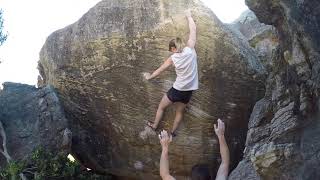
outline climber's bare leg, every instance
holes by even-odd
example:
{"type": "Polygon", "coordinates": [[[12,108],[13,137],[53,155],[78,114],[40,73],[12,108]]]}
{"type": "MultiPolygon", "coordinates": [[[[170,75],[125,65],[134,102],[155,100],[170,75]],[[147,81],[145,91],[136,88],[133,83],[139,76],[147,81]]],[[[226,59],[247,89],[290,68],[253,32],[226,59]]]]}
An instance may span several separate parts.
{"type": "Polygon", "coordinates": [[[180,122],[183,118],[185,109],[187,105],[188,104],[180,103],[182,102],[177,102],[176,105],[176,112],[175,119],[173,125],[172,131],[170,132],[174,133],[175,133],[175,132],[178,127],[180,122]]]}
{"type": "Polygon", "coordinates": [[[168,98],[166,94],[165,93],[161,101],[160,102],[160,103],[157,110],[155,119],[153,123],[148,122],[148,125],[152,127],[154,129],[156,129],[159,123],[163,116],[164,111],[168,106],[172,104],[172,103],[168,98]]]}

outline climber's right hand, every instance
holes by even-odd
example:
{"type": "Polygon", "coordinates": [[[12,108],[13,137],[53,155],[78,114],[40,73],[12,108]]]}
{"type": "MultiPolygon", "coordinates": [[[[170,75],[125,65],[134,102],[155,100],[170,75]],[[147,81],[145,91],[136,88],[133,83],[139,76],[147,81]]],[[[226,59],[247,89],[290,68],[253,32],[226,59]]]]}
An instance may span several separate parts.
{"type": "Polygon", "coordinates": [[[192,17],[191,12],[191,10],[189,9],[185,11],[185,14],[187,18],[192,17]]]}
{"type": "Polygon", "coordinates": [[[146,80],[150,80],[151,78],[151,74],[146,72],[144,73],[143,74],[143,75],[146,80]]]}

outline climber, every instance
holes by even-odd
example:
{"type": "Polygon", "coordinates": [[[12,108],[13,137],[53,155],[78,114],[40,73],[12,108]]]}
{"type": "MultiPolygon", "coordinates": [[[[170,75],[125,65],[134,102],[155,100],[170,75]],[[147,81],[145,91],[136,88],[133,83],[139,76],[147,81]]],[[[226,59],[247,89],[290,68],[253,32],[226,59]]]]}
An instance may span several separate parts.
{"type": "MultiPolygon", "coordinates": [[[[216,176],[216,180],[227,180],[229,169],[230,158],[229,155],[229,151],[224,135],[225,130],[225,126],[223,122],[219,119],[218,120],[218,125],[217,127],[215,123],[214,125],[214,131],[218,138],[220,147],[220,152],[221,158],[222,160],[220,165],[216,176]]],[[[172,136],[168,135],[167,131],[163,130],[159,135],[160,142],[162,147],[162,150],[160,162],[160,176],[161,176],[163,180],[175,180],[175,178],[170,175],[169,170],[169,164],[168,151],[169,145],[172,140],[172,136]]],[[[191,179],[194,180],[211,180],[210,171],[207,165],[197,165],[192,168],[191,179]]]]}
{"type": "Polygon", "coordinates": [[[173,53],[160,67],[151,74],[149,73],[144,73],[145,79],[149,80],[158,76],[162,72],[172,65],[174,65],[177,76],[172,88],[164,95],[159,105],[157,110],[156,115],[154,122],[149,122],[146,124],[154,130],[156,130],[166,108],[173,103],[177,104],[176,105],[176,114],[171,133],[174,137],[176,134],[176,130],[180,122],[183,118],[184,111],[192,95],[193,91],[198,89],[198,80],[197,59],[197,55],[195,50],[196,36],[196,26],[190,11],[187,11],[186,14],[188,21],[190,33],[189,34],[189,39],[185,48],[181,39],[177,37],[169,42],[169,51],[173,53]]]}

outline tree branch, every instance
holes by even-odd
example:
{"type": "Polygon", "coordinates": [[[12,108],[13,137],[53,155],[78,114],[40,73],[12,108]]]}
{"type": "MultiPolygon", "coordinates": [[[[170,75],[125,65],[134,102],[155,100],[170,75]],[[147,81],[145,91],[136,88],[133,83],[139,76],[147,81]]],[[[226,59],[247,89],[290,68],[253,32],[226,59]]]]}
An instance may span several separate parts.
{"type": "MultiPolygon", "coordinates": [[[[5,131],[3,125],[3,124],[0,120],[0,132],[2,139],[2,144],[3,148],[0,152],[4,155],[6,159],[8,164],[12,161],[12,159],[8,152],[7,146],[6,141],[7,143],[7,139],[5,131]]],[[[27,180],[27,179],[23,173],[20,173],[19,175],[22,180],[27,180]]]]}
{"type": "Polygon", "coordinates": [[[7,139],[6,138],[6,134],[2,123],[0,120],[0,132],[2,139],[2,144],[3,148],[1,152],[5,157],[8,163],[12,161],[12,159],[8,152],[6,143],[7,139]]]}

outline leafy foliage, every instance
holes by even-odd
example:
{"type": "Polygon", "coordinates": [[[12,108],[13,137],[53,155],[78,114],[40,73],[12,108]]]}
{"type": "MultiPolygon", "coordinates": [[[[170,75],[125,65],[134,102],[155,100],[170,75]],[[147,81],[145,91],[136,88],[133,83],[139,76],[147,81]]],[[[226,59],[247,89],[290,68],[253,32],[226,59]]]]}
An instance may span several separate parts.
{"type": "Polygon", "coordinates": [[[17,162],[13,161],[9,163],[4,169],[0,171],[0,178],[3,179],[7,179],[16,180],[20,179],[18,175],[22,172],[22,170],[25,165],[23,162],[17,162]]]}
{"type": "Polygon", "coordinates": [[[3,12],[4,11],[0,10],[0,46],[5,42],[7,38],[7,34],[4,34],[3,31],[3,17],[2,19],[3,12]]]}
{"type": "Polygon", "coordinates": [[[86,168],[82,166],[76,161],[73,162],[69,161],[67,157],[60,155],[54,155],[50,152],[46,152],[43,148],[39,148],[33,152],[31,159],[31,163],[22,162],[13,162],[8,164],[7,167],[0,171],[0,179],[9,179],[14,180],[19,179],[18,177],[19,173],[23,172],[28,178],[36,180],[54,179],[87,180],[109,180],[113,179],[109,176],[98,175],[86,170],[86,168]]]}

